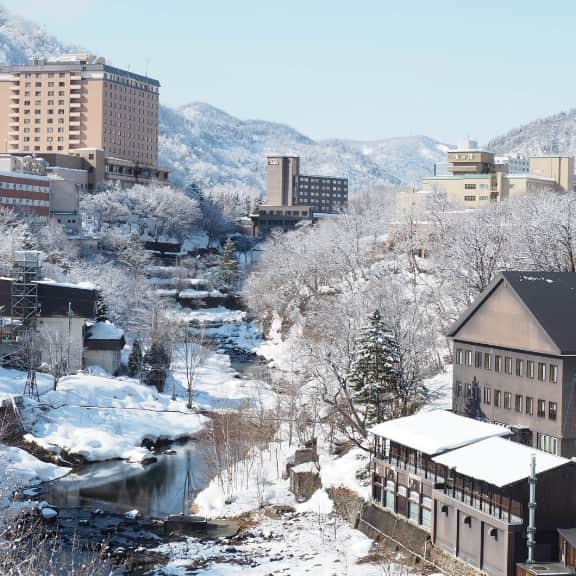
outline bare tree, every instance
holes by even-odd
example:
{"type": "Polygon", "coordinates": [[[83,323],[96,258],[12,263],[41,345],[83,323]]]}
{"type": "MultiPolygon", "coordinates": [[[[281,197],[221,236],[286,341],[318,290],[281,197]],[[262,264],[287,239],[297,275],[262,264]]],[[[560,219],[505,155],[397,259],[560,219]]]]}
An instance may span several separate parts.
{"type": "Polygon", "coordinates": [[[204,326],[200,325],[199,329],[192,329],[187,326],[183,329],[183,339],[186,375],[187,389],[188,396],[187,403],[188,410],[192,408],[192,402],[194,385],[194,381],[197,369],[205,360],[207,356],[207,341],[204,326]]]}

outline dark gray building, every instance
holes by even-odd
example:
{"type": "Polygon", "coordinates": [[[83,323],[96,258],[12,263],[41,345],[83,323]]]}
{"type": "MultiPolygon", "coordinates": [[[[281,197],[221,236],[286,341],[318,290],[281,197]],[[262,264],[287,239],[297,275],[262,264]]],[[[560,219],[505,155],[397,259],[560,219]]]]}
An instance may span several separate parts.
{"type": "Polygon", "coordinates": [[[314,207],[316,212],[327,213],[336,213],[347,206],[348,196],[348,180],[345,178],[297,175],[295,178],[294,192],[295,196],[295,204],[314,207]]]}
{"type": "Polygon", "coordinates": [[[267,157],[267,175],[266,179],[267,193],[267,200],[252,216],[255,235],[265,236],[271,229],[291,230],[302,220],[315,221],[315,214],[335,214],[347,206],[348,196],[348,179],[338,177],[310,176],[300,175],[300,158],[296,156],[288,156],[274,155],[267,157]]]}
{"type": "Polygon", "coordinates": [[[454,344],[453,408],[456,413],[507,425],[513,430],[515,439],[548,452],[568,457],[576,456],[576,306],[576,273],[524,272],[503,272],[453,326],[448,333],[454,344]]]}

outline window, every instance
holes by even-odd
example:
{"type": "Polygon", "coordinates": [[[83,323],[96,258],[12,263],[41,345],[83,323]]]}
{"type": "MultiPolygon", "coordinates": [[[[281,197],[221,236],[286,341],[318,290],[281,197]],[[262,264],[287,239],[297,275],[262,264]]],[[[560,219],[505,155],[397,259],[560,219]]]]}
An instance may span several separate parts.
{"type": "Polygon", "coordinates": [[[546,414],[545,405],[545,400],[541,399],[537,399],[537,416],[541,418],[544,418],[546,414]]]}
{"type": "Polygon", "coordinates": [[[470,350],[466,350],[465,353],[465,360],[466,366],[472,367],[472,351],[470,350]]]}
{"type": "Polygon", "coordinates": [[[456,355],[456,364],[458,365],[462,365],[463,363],[463,351],[461,348],[457,348],[455,353],[456,355]]]}
{"type": "Polygon", "coordinates": [[[558,454],[558,442],[556,437],[550,436],[542,434],[537,434],[537,445],[538,449],[539,449],[552,454],[558,454]]]}
{"type": "Polygon", "coordinates": [[[501,403],[501,391],[499,390],[495,390],[494,393],[494,407],[500,407],[501,403]]]}
{"type": "Polygon", "coordinates": [[[480,201],[486,201],[490,198],[486,195],[480,195],[479,198],[480,201]]]}
{"type": "Polygon", "coordinates": [[[527,374],[528,378],[533,379],[534,379],[534,375],[535,371],[534,368],[534,361],[528,360],[527,363],[527,374]]]}
{"type": "Polygon", "coordinates": [[[475,351],[475,368],[482,368],[482,352],[475,351]]]}
{"type": "Polygon", "coordinates": [[[475,401],[480,401],[480,387],[475,381],[472,385],[472,396],[475,401]]]}
{"type": "Polygon", "coordinates": [[[505,357],[505,373],[508,374],[512,374],[512,358],[510,357],[505,357]]]}
{"type": "Polygon", "coordinates": [[[538,380],[543,381],[547,380],[546,379],[546,364],[544,363],[540,363],[539,361],[538,366],[538,380]]]}
{"type": "Polygon", "coordinates": [[[526,396],[525,407],[525,411],[527,415],[533,415],[533,399],[534,398],[526,396]]]}
{"type": "Polygon", "coordinates": [[[476,188],[476,184],[474,183],[465,183],[465,190],[475,190],[476,188]]]}
{"type": "Polygon", "coordinates": [[[510,408],[511,410],[512,394],[509,392],[505,392],[504,395],[504,408],[509,410],[510,408]]]}
{"type": "Polygon", "coordinates": [[[515,396],[515,412],[521,413],[522,411],[522,404],[523,396],[518,394],[517,394],[515,396]]]}
{"type": "Polygon", "coordinates": [[[492,366],[492,357],[490,353],[484,353],[484,369],[487,370],[491,370],[492,366]]]}
{"type": "Polygon", "coordinates": [[[519,359],[517,359],[516,362],[516,376],[521,377],[523,376],[523,364],[524,364],[523,360],[519,359]]]}
{"type": "Polygon", "coordinates": [[[471,392],[471,384],[469,383],[465,383],[465,397],[469,399],[470,399],[472,395],[471,392]]]}
{"type": "Polygon", "coordinates": [[[555,402],[549,402],[549,410],[548,414],[550,420],[556,420],[557,416],[557,403],[555,402]]]}
{"type": "Polygon", "coordinates": [[[464,197],[464,201],[476,201],[476,196],[474,195],[465,195],[464,197]]]}
{"type": "Polygon", "coordinates": [[[462,382],[460,381],[456,381],[456,395],[457,397],[461,397],[462,395],[462,382]]]}
{"type": "Polygon", "coordinates": [[[549,378],[550,382],[557,383],[558,375],[558,366],[554,364],[550,364],[549,369],[549,378]]]}
{"type": "Polygon", "coordinates": [[[486,404],[490,404],[491,402],[491,388],[487,386],[485,386],[484,389],[484,403],[486,404]]]}
{"type": "Polygon", "coordinates": [[[502,357],[498,355],[496,355],[495,358],[495,364],[494,368],[495,372],[501,372],[502,368],[502,357]]]}

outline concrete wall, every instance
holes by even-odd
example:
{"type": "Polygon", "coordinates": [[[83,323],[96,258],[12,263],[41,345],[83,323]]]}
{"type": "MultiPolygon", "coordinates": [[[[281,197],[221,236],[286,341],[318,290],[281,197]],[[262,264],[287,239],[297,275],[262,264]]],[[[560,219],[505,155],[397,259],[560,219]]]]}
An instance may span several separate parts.
{"type": "Polygon", "coordinates": [[[517,533],[522,534],[523,524],[509,524],[475,510],[460,502],[438,492],[434,492],[433,523],[433,543],[446,552],[469,564],[476,569],[485,572],[491,576],[505,576],[513,574],[515,560],[517,533]]]}
{"type": "Polygon", "coordinates": [[[558,190],[562,192],[568,192],[573,190],[574,157],[550,156],[545,157],[529,157],[529,173],[540,176],[554,179],[558,190]]]}
{"type": "Polygon", "coordinates": [[[426,552],[426,544],[429,540],[429,534],[424,530],[409,521],[394,514],[375,504],[369,503],[364,509],[360,520],[358,524],[358,528],[369,536],[374,537],[381,535],[388,536],[399,542],[409,550],[421,556],[425,556],[426,552]]]}
{"type": "MultiPolygon", "coordinates": [[[[70,322],[70,331],[68,317],[54,317],[52,318],[41,318],[39,321],[39,330],[48,330],[50,340],[66,347],[65,357],[67,357],[67,348],[68,336],[70,333],[70,361],[69,370],[76,371],[82,369],[83,335],[83,329],[86,319],[73,317],[70,322]]],[[[49,362],[50,358],[50,352],[45,344],[41,351],[41,362],[49,362]]]]}
{"type": "Polygon", "coordinates": [[[83,353],[83,363],[84,367],[97,366],[101,367],[109,373],[113,375],[120,369],[120,352],[111,350],[91,350],[85,349],[83,353]]]}

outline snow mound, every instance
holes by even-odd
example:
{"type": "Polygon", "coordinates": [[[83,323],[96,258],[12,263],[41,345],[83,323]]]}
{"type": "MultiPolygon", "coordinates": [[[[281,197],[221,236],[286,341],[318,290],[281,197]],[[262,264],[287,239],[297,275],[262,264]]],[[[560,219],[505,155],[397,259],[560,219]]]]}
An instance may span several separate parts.
{"type": "Polygon", "coordinates": [[[318,489],[311,497],[309,500],[296,506],[297,512],[304,513],[309,512],[321,514],[329,514],[333,512],[334,504],[324,489],[318,489]]]}
{"type": "Polygon", "coordinates": [[[154,388],[143,385],[132,379],[115,379],[83,374],[64,377],[58,384],[58,390],[45,393],[42,399],[50,408],[46,411],[41,412],[26,439],[52,451],[60,449],[83,456],[89,461],[105,460],[119,458],[140,461],[148,455],[150,451],[142,446],[143,440],[174,439],[192,436],[201,430],[207,421],[205,417],[189,411],[184,400],[172,401],[168,395],[158,393],[154,388]]]}

